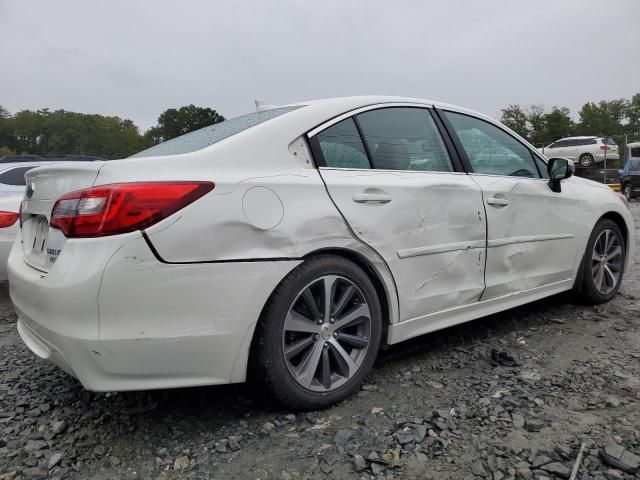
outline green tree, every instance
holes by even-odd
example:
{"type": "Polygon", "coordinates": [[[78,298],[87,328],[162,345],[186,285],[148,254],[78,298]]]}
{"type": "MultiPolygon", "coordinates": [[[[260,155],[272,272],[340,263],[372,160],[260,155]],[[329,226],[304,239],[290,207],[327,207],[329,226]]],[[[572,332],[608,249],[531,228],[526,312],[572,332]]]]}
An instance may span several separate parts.
{"type": "Polygon", "coordinates": [[[526,112],[529,125],[529,130],[530,132],[528,140],[535,146],[547,145],[551,141],[547,132],[546,131],[546,116],[544,106],[540,104],[536,104],[529,106],[526,112]]]}
{"type": "Polygon", "coordinates": [[[524,138],[528,138],[529,134],[527,114],[521,106],[516,104],[512,104],[501,110],[501,116],[500,121],[505,125],[517,133],[524,138]]]}
{"type": "Polygon", "coordinates": [[[570,116],[570,110],[565,107],[560,107],[554,106],[549,113],[546,114],[544,118],[545,126],[545,135],[549,143],[560,138],[572,135],[575,127],[574,123],[570,116]]]}
{"type": "Polygon", "coordinates": [[[148,142],[155,143],[168,140],[193,131],[224,121],[224,117],[211,108],[198,107],[192,104],[178,109],[171,108],[164,111],[158,118],[158,125],[150,129],[145,136],[148,142]]]}
{"type": "Polygon", "coordinates": [[[623,121],[627,115],[628,107],[628,102],[624,99],[617,99],[615,100],[603,100],[598,103],[589,102],[583,105],[579,113],[580,119],[579,126],[581,135],[619,135],[624,132],[623,121]]]}
{"type": "MultiPolygon", "coordinates": [[[[9,126],[10,112],[0,104],[0,147],[4,147],[3,146],[9,150],[8,146],[11,141],[11,136],[9,130],[9,126]]],[[[0,155],[8,154],[6,152],[0,155]]]]}
{"type": "Polygon", "coordinates": [[[626,132],[632,135],[636,135],[640,134],[640,93],[633,95],[633,96],[627,105],[626,115],[627,119],[626,132]]]}

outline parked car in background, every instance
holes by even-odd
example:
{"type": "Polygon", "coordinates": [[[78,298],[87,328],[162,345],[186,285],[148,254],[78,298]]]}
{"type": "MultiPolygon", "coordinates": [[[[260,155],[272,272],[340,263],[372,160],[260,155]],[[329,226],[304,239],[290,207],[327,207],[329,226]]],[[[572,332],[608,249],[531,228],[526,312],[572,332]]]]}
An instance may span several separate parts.
{"type": "Polygon", "coordinates": [[[23,193],[18,194],[0,196],[0,281],[5,281],[7,278],[7,260],[18,230],[19,208],[23,197],[23,193]]]}
{"type": "Polygon", "coordinates": [[[640,158],[640,142],[635,142],[631,143],[628,143],[626,149],[627,147],[626,157],[627,159],[633,157],[635,157],[640,158]]]}
{"type": "Polygon", "coordinates": [[[24,195],[26,183],[25,178],[25,173],[32,169],[42,165],[48,165],[63,162],[104,160],[99,157],[75,155],[69,156],[12,155],[8,155],[0,158],[0,282],[7,279],[6,265],[9,253],[16,236],[19,207],[24,195]]]}
{"type": "Polygon", "coordinates": [[[628,158],[623,169],[619,170],[619,178],[622,194],[629,200],[631,200],[640,194],[640,156],[628,158]]]}
{"type": "Polygon", "coordinates": [[[578,137],[567,137],[559,140],[543,148],[538,150],[549,158],[556,157],[568,158],[572,160],[582,167],[590,167],[597,163],[603,162],[605,157],[610,160],[619,160],[618,147],[610,137],[580,136],[578,137]]]}
{"type": "Polygon", "coordinates": [[[250,372],[275,397],[294,408],[317,409],[336,403],[357,390],[372,368],[381,347],[575,288],[587,302],[603,303],[615,296],[634,250],[633,219],[623,198],[604,185],[572,176],[573,161],[561,158],[544,159],[529,143],[495,120],[463,108],[419,99],[392,97],[346,97],[274,107],[222,122],[159,144],[124,160],[47,166],[27,172],[28,190],[22,205],[22,222],[8,261],[10,292],[18,317],[17,328],[27,347],[79,379],[87,389],[101,391],[136,390],[242,382],[250,372]]]}

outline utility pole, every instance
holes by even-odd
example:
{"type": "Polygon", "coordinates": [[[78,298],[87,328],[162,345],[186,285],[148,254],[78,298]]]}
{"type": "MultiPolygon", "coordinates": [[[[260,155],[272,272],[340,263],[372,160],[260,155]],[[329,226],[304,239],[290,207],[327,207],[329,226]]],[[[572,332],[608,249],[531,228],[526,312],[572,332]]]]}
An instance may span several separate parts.
{"type": "Polygon", "coordinates": [[[607,160],[608,142],[607,144],[608,137],[606,134],[603,139],[604,141],[604,165],[603,180],[603,184],[607,184],[606,180],[607,160]]]}

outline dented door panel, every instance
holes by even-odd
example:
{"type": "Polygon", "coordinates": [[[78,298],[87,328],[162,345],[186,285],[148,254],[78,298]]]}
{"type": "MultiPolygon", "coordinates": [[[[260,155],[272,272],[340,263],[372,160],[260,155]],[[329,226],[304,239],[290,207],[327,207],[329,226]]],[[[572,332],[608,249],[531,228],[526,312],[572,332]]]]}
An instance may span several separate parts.
{"type": "Polygon", "coordinates": [[[482,300],[531,289],[568,279],[573,276],[581,254],[581,239],[588,235],[581,217],[577,198],[571,185],[563,181],[561,193],[552,192],[546,180],[514,177],[473,174],[469,176],[483,189],[488,226],[487,244],[486,289],[482,300]]]}
{"type": "Polygon", "coordinates": [[[396,282],[400,298],[400,321],[437,311],[478,301],[484,287],[484,274],[486,225],[480,188],[464,174],[448,173],[372,170],[374,171],[321,168],[321,173],[331,197],[357,237],[377,251],[387,262],[396,282]],[[362,197],[372,200],[361,202],[362,197]]]}

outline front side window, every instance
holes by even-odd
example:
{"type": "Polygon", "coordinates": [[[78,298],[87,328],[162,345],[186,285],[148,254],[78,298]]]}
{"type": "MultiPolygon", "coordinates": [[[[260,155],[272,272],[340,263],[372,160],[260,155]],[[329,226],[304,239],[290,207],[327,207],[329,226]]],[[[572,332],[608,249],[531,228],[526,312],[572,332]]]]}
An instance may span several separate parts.
{"type": "Polygon", "coordinates": [[[16,186],[26,186],[25,173],[28,171],[37,166],[36,164],[35,166],[13,168],[4,172],[0,173],[0,184],[16,186]]]}
{"type": "Polygon", "coordinates": [[[357,115],[357,119],[370,154],[373,167],[377,169],[452,172],[453,165],[434,121],[428,110],[420,108],[402,107],[393,107],[368,111],[357,115]]]}
{"type": "Polygon", "coordinates": [[[359,134],[353,118],[350,117],[331,126],[319,133],[316,137],[327,167],[338,168],[347,168],[366,169],[370,168],[369,162],[366,151],[359,134]]]}
{"type": "Polygon", "coordinates": [[[538,170],[542,178],[548,179],[549,177],[547,169],[547,163],[544,161],[538,156],[534,154],[533,153],[533,157],[535,162],[538,167],[538,170]]]}
{"type": "Polygon", "coordinates": [[[539,174],[530,151],[521,143],[506,132],[486,121],[470,116],[452,112],[445,112],[446,116],[460,140],[475,173],[495,175],[540,178],[539,174]]]}

